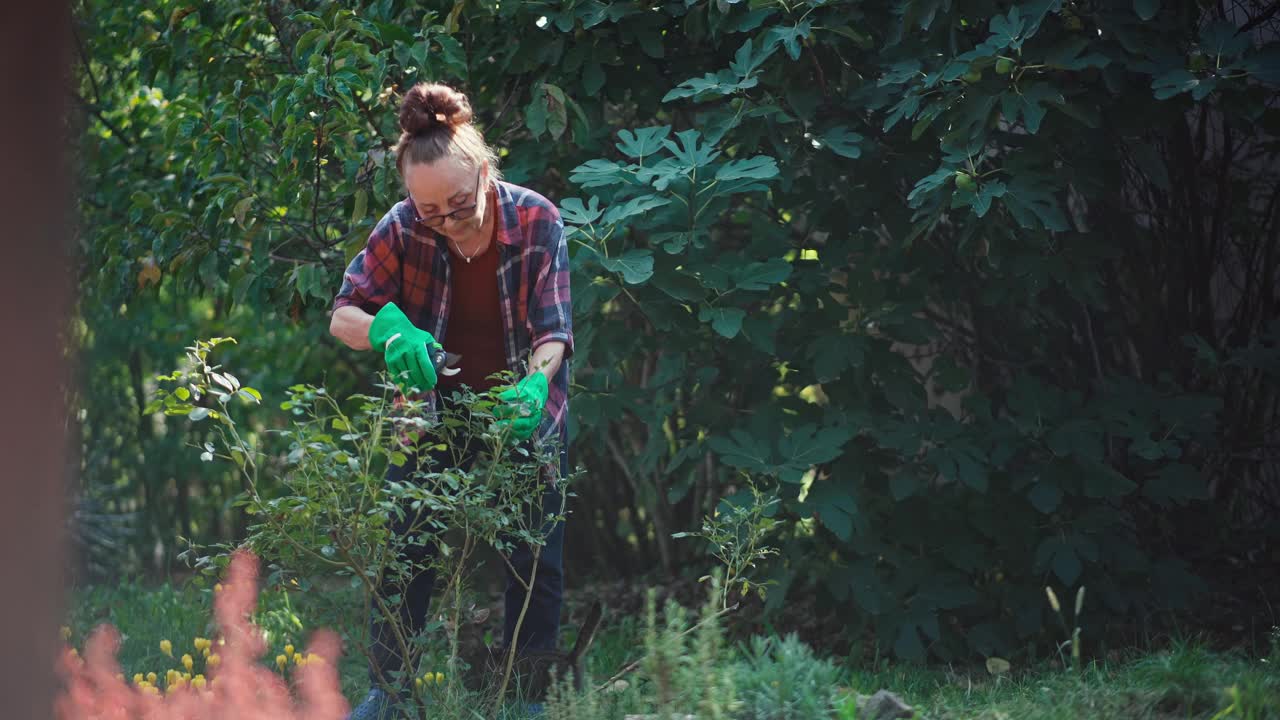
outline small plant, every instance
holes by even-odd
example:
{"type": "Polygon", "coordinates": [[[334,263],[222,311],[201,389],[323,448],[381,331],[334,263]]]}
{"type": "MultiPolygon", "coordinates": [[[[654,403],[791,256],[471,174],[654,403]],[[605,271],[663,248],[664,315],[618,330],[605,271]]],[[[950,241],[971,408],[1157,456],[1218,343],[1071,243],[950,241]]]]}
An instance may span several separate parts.
{"type": "MultiPolygon", "coordinates": [[[[736,590],[744,597],[754,590],[762,600],[766,598],[766,587],[774,581],[758,582],[747,576],[764,560],[778,553],[777,549],[765,543],[781,522],[771,517],[773,507],[779,503],[778,498],[767,495],[750,480],[748,486],[751,496],[751,503],[739,505],[725,502],[723,512],[719,508],[709,517],[704,517],[700,531],[673,533],[674,538],[696,537],[707,541],[711,547],[711,554],[720,561],[725,571],[725,579],[721,585],[719,601],[721,609],[729,609],[731,593],[736,590]]],[[[710,579],[708,575],[701,577],[700,582],[710,579]]]]}
{"type": "Polygon", "coordinates": [[[840,669],[829,660],[816,657],[810,648],[793,633],[782,638],[753,636],[736,667],[736,682],[739,695],[743,702],[743,710],[734,717],[744,720],[785,720],[789,718],[812,718],[829,717],[837,709],[833,694],[840,676],[840,669]]]}
{"type": "Polygon", "coordinates": [[[1085,596],[1085,587],[1081,585],[1076,594],[1073,618],[1074,628],[1069,630],[1058,599],[1051,586],[1046,586],[1045,590],[1050,606],[1058,617],[1064,631],[1069,633],[1068,638],[1057,645],[1057,650],[1064,667],[1070,667],[1074,672],[1079,673],[1081,668],[1081,628],[1079,623],[1085,596]],[[1071,660],[1069,664],[1063,652],[1066,648],[1070,648],[1071,660]]]}
{"type": "Polygon", "coordinates": [[[647,684],[647,696],[659,718],[683,717],[691,713],[704,720],[726,719],[736,707],[734,680],[724,644],[720,619],[726,612],[718,606],[721,595],[721,576],[718,570],[711,574],[707,600],[701,609],[699,621],[693,628],[688,627],[689,611],[673,600],[668,600],[663,609],[662,622],[658,621],[656,594],[651,588],[646,599],[646,624],[644,656],[641,662],[641,677],[647,684]]]}
{"type": "MultiPolygon", "coordinates": [[[[477,550],[492,546],[508,567],[519,543],[532,548],[534,572],[549,530],[565,516],[564,506],[541,509],[547,469],[558,466],[558,449],[551,444],[529,447],[518,443],[495,419],[496,398],[463,388],[442,408],[432,408],[426,401],[396,397],[397,386],[388,380],[379,384],[380,396],[357,394],[340,403],[319,386],[295,384],[279,407],[290,415],[293,426],[273,432],[289,444],[284,458],[267,453],[261,442],[242,432],[233,416],[232,397],[260,403],[261,395],[209,360],[210,350],[231,338],[215,338],[186,348],[191,367],[160,378],[173,386],[160,391],[146,411],[184,414],[194,422],[212,420],[220,443],[202,446],[201,461],[228,460],[241,471],[245,492],[241,503],[253,521],[242,544],[274,563],[276,581],[288,576],[341,578],[364,593],[367,613],[384,619],[405,670],[376,679],[384,689],[422,710],[429,699],[435,707],[475,707],[458,681],[466,671],[460,659],[458,630],[463,624],[464,592],[477,550]],[[429,634],[411,632],[406,614],[400,612],[401,594],[384,592],[387,587],[405,587],[411,578],[427,569],[434,570],[443,587],[437,595],[448,632],[447,670],[428,696],[415,673],[429,652],[429,634]],[[421,463],[400,482],[385,481],[388,465],[403,466],[416,456],[421,463]],[[405,559],[408,549],[434,547],[428,567],[405,559]],[[392,517],[408,524],[392,533],[392,517]],[[265,487],[262,479],[269,475],[279,480],[265,487]]],[[[214,571],[226,564],[232,546],[216,546],[210,553],[194,547],[185,554],[197,568],[214,571]]],[[[514,655],[503,668],[491,712],[496,714],[512,677],[514,655]]],[[[526,595],[514,627],[518,638],[536,579],[516,576],[526,595]]],[[[373,639],[363,632],[354,645],[366,657],[373,655],[373,639]]],[[[569,476],[555,480],[568,496],[569,476]]],[[[513,373],[503,373],[503,381],[514,381],[513,373]]]]}

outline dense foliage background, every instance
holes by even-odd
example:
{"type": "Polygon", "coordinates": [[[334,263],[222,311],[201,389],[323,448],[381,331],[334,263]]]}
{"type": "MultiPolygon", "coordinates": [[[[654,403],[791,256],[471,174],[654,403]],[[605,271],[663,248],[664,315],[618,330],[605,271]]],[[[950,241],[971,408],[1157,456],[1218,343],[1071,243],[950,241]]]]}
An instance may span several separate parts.
{"type": "Polygon", "coordinates": [[[1275,561],[1280,350],[1280,52],[1277,3],[993,1],[509,2],[97,2],[77,4],[81,240],[77,402],[82,458],[78,527],[88,572],[171,571],[182,541],[236,538],[243,530],[233,469],[200,461],[188,420],[141,413],[156,383],[196,337],[235,336],[219,357],[266,398],[252,421],[260,435],[289,421],[277,405],[293,382],[322,383],[339,394],[369,387],[378,359],[346,350],[328,335],[328,308],[344,267],[401,192],[389,149],[396,136],[397,94],[419,79],[452,82],[468,93],[508,180],[533,187],[559,204],[571,234],[575,323],[573,461],[587,468],[568,536],[573,573],[699,572],[699,546],[672,538],[723,502],[745,498],[745,476],[774,489],[782,522],[771,609],[812,597],[904,659],[992,654],[1043,640],[1051,616],[1042,588],[1089,589],[1089,630],[1203,598],[1212,567],[1266,568],[1275,561]]]}

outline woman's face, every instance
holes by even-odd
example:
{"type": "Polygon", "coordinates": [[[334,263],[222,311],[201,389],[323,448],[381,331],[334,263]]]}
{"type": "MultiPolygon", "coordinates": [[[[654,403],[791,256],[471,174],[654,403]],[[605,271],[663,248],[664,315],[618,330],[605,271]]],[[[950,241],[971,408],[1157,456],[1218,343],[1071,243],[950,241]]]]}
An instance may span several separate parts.
{"type": "Polygon", "coordinates": [[[432,163],[410,163],[405,167],[403,179],[407,190],[421,220],[442,234],[453,239],[466,238],[477,233],[483,225],[486,211],[487,163],[476,169],[455,158],[447,157],[432,163]],[[454,216],[445,217],[441,225],[433,225],[442,217],[458,211],[465,216],[473,205],[475,211],[464,220],[454,216]]]}

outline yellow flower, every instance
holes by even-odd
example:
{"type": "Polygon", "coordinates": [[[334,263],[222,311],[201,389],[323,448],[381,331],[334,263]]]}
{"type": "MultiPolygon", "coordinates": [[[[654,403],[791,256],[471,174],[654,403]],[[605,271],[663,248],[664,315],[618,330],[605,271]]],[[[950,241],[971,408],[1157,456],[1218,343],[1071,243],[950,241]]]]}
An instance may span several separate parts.
{"type": "Polygon", "coordinates": [[[193,666],[193,657],[189,654],[184,654],[181,659],[182,664],[189,672],[193,666]]]}
{"type": "Polygon", "coordinates": [[[217,583],[214,587],[214,591],[215,593],[219,593],[223,590],[223,586],[221,583],[217,583]]]}
{"type": "Polygon", "coordinates": [[[211,645],[210,641],[206,638],[196,637],[193,642],[194,649],[200,651],[209,648],[211,645]]]}
{"type": "Polygon", "coordinates": [[[288,659],[285,655],[281,654],[276,657],[276,663],[279,669],[283,671],[288,663],[288,659]]]}
{"type": "Polygon", "coordinates": [[[176,670],[170,669],[166,673],[166,685],[171,685],[175,683],[177,678],[180,677],[176,670]]]}
{"type": "Polygon", "coordinates": [[[160,693],[159,688],[153,685],[147,685],[142,688],[143,691],[149,694],[154,695],[159,695],[160,693]]]}
{"type": "Polygon", "coordinates": [[[161,639],[159,646],[162,653],[172,658],[172,644],[170,640],[166,639],[161,639]]]}
{"type": "Polygon", "coordinates": [[[201,650],[202,657],[206,659],[210,657],[211,653],[209,646],[204,646],[201,650]]]}
{"type": "Polygon", "coordinates": [[[441,684],[444,680],[444,674],[441,672],[436,672],[434,677],[436,684],[441,684]]]}
{"type": "Polygon", "coordinates": [[[220,662],[220,655],[217,653],[211,653],[208,657],[207,662],[207,666],[211,668],[217,667],[220,662]]]}
{"type": "Polygon", "coordinates": [[[309,664],[315,662],[323,662],[323,658],[315,653],[308,653],[306,657],[306,662],[309,664]]]}
{"type": "Polygon", "coordinates": [[[302,664],[304,659],[301,653],[293,655],[293,659],[296,664],[302,664]]]}
{"type": "Polygon", "coordinates": [[[155,672],[150,672],[146,674],[146,679],[149,684],[154,685],[157,681],[157,676],[155,672]]]}
{"type": "Polygon", "coordinates": [[[61,637],[65,640],[69,640],[72,634],[71,629],[67,626],[61,626],[60,631],[61,637]]]}
{"type": "Polygon", "coordinates": [[[421,678],[415,678],[414,682],[416,687],[420,689],[422,687],[423,683],[423,679],[421,678]]]}
{"type": "Polygon", "coordinates": [[[284,647],[284,654],[291,659],[294,655],[295,650],[294,646],[290,644],[286,644],[284,647]]]}
{"type": "Polygon", "coordinates": [[[201,690],[205,688],[207,683],[205,678],[203,674],[199,674],[192,679],[191,683],[192,687],[196,689],[201,690]]]}
{"type": "Polygon", "coordinates": [[[136,673],[133,677],[134,684],[142,684],[145,680],[145,676],[141,673],[136,673]]]}

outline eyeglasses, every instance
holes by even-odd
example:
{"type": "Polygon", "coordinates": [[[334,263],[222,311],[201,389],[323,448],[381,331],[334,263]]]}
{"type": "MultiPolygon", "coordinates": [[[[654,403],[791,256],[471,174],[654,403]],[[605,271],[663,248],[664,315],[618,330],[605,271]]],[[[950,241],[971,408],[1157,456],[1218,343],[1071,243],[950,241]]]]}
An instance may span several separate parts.
{"type": "Polygon", "coordinates": [[[447,218],[460,221],[469,219],[474,216],[478,205],[478,199],[480,191],[480,183],[482,172],[478,170],[475,190],[476,202],[468,206],[460,208],[446,214],[439,214],[424,218],[418,213],[416,203],[414,205],[415,219],[427,226],[433,228],[441,227],[447,218]]]}

